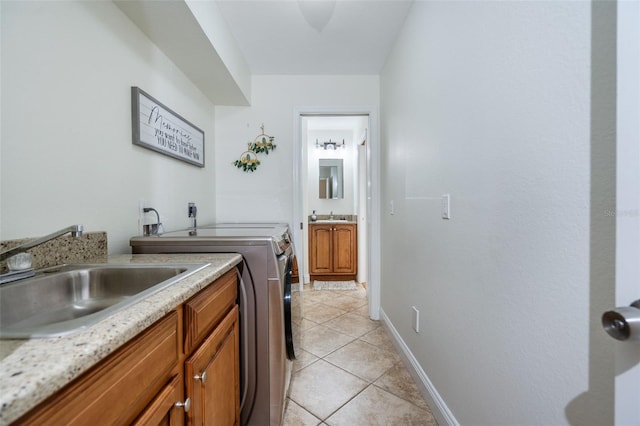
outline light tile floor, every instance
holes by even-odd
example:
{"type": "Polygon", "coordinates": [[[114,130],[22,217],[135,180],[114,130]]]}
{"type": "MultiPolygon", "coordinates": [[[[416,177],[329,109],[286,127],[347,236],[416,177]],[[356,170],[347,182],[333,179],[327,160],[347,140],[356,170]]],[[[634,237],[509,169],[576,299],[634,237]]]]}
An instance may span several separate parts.
{"type": "Polygon", "coordinates": [[[284,426],[331,425],[418,425],[437,426],[436,421],[396,351],[386,331],[378,321],[369,320],[366,289],[359,285],[357,290],[328,290],[314,291],[310,285],[305,285],[303,296],[303,312],[301,341],[290,387],[284,421],[284,426]]]}

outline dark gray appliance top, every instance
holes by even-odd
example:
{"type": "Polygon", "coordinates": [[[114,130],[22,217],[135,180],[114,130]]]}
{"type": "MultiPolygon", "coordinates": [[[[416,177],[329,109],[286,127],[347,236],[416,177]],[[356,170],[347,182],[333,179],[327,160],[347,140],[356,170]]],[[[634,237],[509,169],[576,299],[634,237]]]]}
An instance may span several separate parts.
{"type": "Polygon", "coordinates": [[[244,223],[240,224],[222,223],[200,226],[195,229],[191,228],[150,236],[138,236],[130,239],[130,246],[184,245],[213,245],[217,246],[228,245],[262,245],[266,244],[273,245],[278,254],[284,251],[291,243],[287,224],[270,224],[244,223]]]}

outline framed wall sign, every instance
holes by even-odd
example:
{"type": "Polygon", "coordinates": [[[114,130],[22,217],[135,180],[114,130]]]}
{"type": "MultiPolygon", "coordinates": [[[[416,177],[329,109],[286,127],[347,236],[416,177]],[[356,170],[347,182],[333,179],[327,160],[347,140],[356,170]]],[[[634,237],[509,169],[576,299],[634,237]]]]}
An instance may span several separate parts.
{"type": "Polygon", "coordinates": [[[204,168],[204,132],[145,92],[137,87],[131,87],[132,101],[132,143],[204,168]]]}

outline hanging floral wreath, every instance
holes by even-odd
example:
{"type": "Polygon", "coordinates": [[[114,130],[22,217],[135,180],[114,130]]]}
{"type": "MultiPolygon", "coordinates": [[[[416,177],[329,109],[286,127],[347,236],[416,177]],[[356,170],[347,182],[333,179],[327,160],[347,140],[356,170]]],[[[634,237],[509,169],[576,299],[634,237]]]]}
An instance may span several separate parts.
{"type": "Polygon", "coordinates": [[[233,162],[232,164],[246,172],[254,172],[260,164],[256,154],[263,153],[268,156],[270,150],[271,151],[275,150],[276,146],[274,143],[274,137],[264,134],[264,124],[260,126],[262,133],[255,138],[253,142],[247,142],[248,150],[242,153],[240,159],[233,162]]]}
{"type": "Polygon", "coordinates": [[[255,152],[249,150],[242,153],[240,159],[233,162],[236,167],[241,169],[246,172],[251,172],[255,171],[260,163],[255,152]]]}

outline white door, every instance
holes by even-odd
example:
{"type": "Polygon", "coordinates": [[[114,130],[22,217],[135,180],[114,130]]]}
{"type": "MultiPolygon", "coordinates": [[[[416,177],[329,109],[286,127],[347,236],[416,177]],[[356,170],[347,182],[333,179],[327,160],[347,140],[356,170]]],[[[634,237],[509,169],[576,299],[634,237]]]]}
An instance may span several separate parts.
{"type": "MultiPolygon", "coordinates": [[[[640,118],[640,1],[618,1],[618,19],[617,114],[617,194],[616,217],[616,303],[619,307],[628,306],[640,297],[640,118]]],[[[640,343],[620,342],[615,341],[616,349],[615,408],[615,422],[616,426],[640,425],[640,343]]]]}

